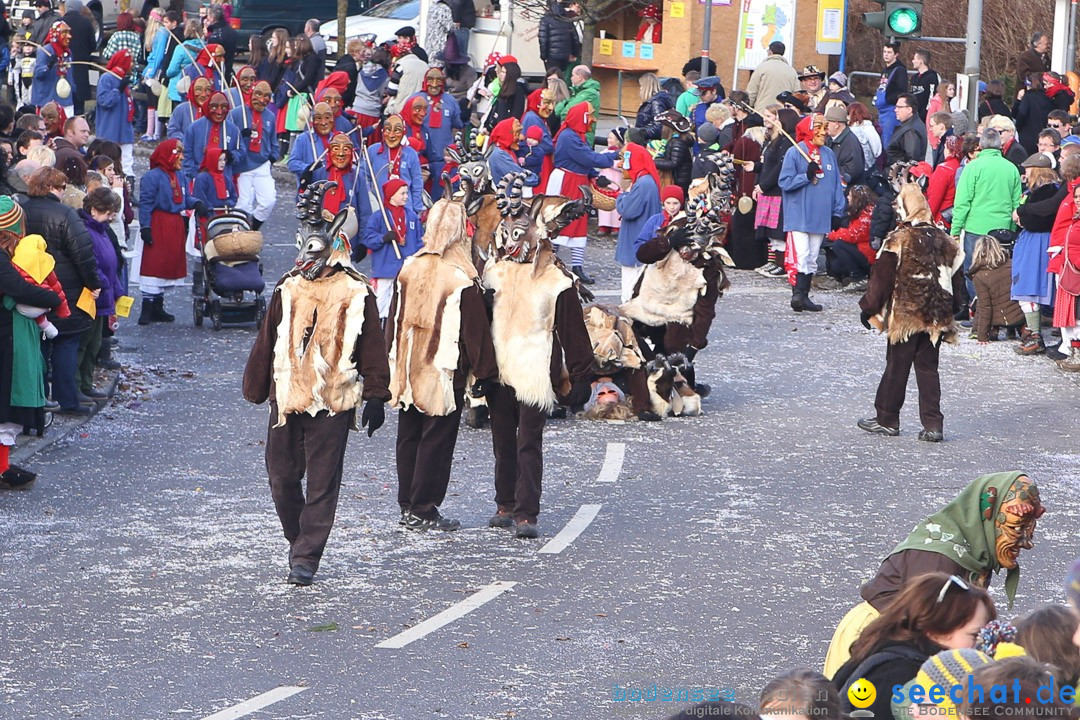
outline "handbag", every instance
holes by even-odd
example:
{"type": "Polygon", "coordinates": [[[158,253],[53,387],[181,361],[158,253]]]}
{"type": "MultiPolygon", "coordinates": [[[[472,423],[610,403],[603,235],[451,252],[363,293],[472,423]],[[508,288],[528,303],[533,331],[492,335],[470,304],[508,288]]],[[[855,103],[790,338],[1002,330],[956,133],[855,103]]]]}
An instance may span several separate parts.
{"type": "Polygon", "coordinates": [[[1071,296],[1075,297],[1080,296],[1080,271],[1068,256],[1068,243],[1066,241],[1064,251],[1064,260],[1058,280],[1058,287],[1071,296]]]}
{"type": "Polygon", "coordinates": [[[307,107],[310,95],[306,93],[302,93],[293,96],[289,100],[286,107],[285,129],[290,132],[300,132],[305,130],[307,125],[306,119],[302,116],[301,109],[307,107]]]}

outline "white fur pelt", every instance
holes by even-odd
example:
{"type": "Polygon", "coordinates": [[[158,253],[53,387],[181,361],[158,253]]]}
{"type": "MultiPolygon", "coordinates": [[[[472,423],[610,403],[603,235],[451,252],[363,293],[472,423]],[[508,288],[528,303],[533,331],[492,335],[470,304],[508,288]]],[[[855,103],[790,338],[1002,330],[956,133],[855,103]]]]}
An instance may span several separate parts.
{"type": "Polygon", "coordinates": [[[356,271],[342,271],[311,282],[300,275],[289,276],[280,283],[276,291],[281,293],[282,319],[277,331],[273,369],[278,416],[275,427],[284,426],[286,414],[305,412],[313,416],[324,409],[332,415],[354,409],[358,405],[363,387],[352,355],[363,330],[366,300],[371,288],[356,271]]]}
{"type": "Polygon", "coordinates": [[[705,293],[706,283],[703,271],[682,258],[678,252],[673,250],[663,260],[647,266],[642,274],[635,297],[620,306],[620,311],[629,318],[650,326],[660,326],[670,322],[688,325],[693,321],[693,309],[698,297],[705,293]]]}
{"type": "Polygon", "coordinates": [[[495,291],[492,324],[492,335],[501,383],[514,389],[519,401],[545,411],[550,411],[557,401],[550,374],[556,301],[562,292],[572,287],[573,281],[558,266],[550,265],[534,278],[535,264],[500,260],[489,263],[484,275],[484,286],[495,291]]]}

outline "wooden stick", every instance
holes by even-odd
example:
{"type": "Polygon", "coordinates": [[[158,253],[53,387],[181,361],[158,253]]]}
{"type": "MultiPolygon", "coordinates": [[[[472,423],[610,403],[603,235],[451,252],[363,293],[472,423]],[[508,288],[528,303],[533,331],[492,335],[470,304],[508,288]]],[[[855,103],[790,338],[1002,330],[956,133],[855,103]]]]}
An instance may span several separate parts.
{"type": "Polygon", "coordinates": [[[780,133],[784,135],[793,145],[802,156],[808,163],[813,162],[810,157],[788,133],[778,124],[776,126],[780,133]]]}
{"type": "Polygon", "coordinates": [[[110,73],[119,78],[124,77],[115,71],[110,70],[106,67],[96,63],[89,61],[76,61],[72,60],[69,64],[76,64],[87,65],[98,69],[104,72],[110,73]]]}

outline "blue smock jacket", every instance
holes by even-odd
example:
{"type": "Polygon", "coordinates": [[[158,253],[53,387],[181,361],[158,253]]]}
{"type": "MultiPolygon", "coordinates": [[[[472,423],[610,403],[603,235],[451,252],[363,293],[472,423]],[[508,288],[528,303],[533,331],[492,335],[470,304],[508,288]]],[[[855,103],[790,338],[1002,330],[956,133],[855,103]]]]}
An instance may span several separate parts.
{"type": "MultiPolygon", "coordinates": [[[[208,145],[211,122],[209,118],[204,117],[197,120],[187,128],[183,140],[184,152],[183,169],[189,178],[196,175],[208,145]]],[[[239,129],[226,117],[220,133],[220,147],[230,153],[234,161],[240,154],[240,138],[239,129]]],[[[226,172],[235,174],[235,170],[231,162],[227,165],[226,172]]]]}
{"type": "Polygon", "coordinates": [[[56,57],[50,45],[37,49],[32,82],[30,103],[39,108],[51,101],[55,101],[62,106],[70,106],[73,102],[74,86],[71,79],[67,81],[72,84],[72,94],[67,98],[61,98],[57,95],[56,88],[59,76],[56,66],[56,57]]]}
{"type": "Polygon", "coordinates": [[[195,180],[192,195],[194,201],[202,201],[208,209],[227,207],[235,207],[238,197],[236,188],[231,175],[226,168],[224,175],[226,186],[226,197],[223,198],[219,196],[212,177],[207,171],[200,171],[195,180]]]}
{"type": "Polygon", "coordinates": [[[173,202],[173,194],[168,175],[162,168],[153,168],[141,177],[139,185],[139,204],[138,211],[140,227],[151,227],[151,215],[154,210],[160,210],[172,213],[178,213],[193,206],[194,200],[188,191],[188,181],[183,171],[176,172],[182,195],[182,201],[178,203],[173,202]]]}
{"type": "Polygon", "coordinates": [[[268,162],[273,163],[280,159],[280,148],[276,130],[276,109],[270,104],[261,114],[261,123],[259,128],[254,127],[254,118],[250,107],[236,107],[229,113],[229,120],[241,131],[239,155],[234,160],[232,168],[237,174],[250,171],[268,162]],[[261,140],[259,152],[251,151],[251,141],[257,131],[261,140]],[[251,127],[253,134],[252,138],[244,137],[242,132],[251,127]]]}
{"type": "MultiPolygon", "coordinates": [[[[408,184],[410,201],[408,207],[415,213],[420,214],[424,209],[422,196],[423,188],[423,180],[418,156],[414,149],[405,146],[401,146],[400,178],[408,184]]],[[[382,143],[378,143],[368,148],[368,157],[375,174],[378,184],[376,192],[380,192],[383,185],[390,179],[389,174],[390,161],[382,143]]]]}
{"type": "Polygon", "coordinates": [[[404,259],[418,252],[423,246],[422,236],[423,230],[416,213],[406,206],[405,211],[407,228],[404,245],[398,246],[402,259],[398,259],[392,246],[384,240],[384,236],[391,229],[380,211],[372,214],[363,232],[363,244],[371,251],[372,269],[372,278],[396,278],[402,267],[404,259]]]}
{"type": "Polygon", "coordinates": [[[831,217],[844,217],[846,209],[846,200],[841,183],[839,167],[832,149],[825,147],[820,148],[820,165],[825,174],[813,185],[806,176],[808,163],[799,151],[798,146],[787,149],[782,163],[778,184],[781,188],[784,225],[784,232],[802,232],[816,234],[827,234],[832,230],[831,217]]]}
{"type": "Polygon", "coordinates": [[[622,216],[615,253],[616,263],[626,267],[635,267],[640,264],[636,258],[639,237],[644,233],[649,233],[643,242],[652,239],[662,220],[662,205],[660,201],[660,190],[652,176],[646,173],[639,176],[628,191],[620,194],[616,199],[616,211],[622,216]]]}
{"type": "Polygon", "coordinates": [[[132,99],[122,90],[121,79],[112,73],[102,72],[98,81],[96,98],[97,106],[95,125],[96,137],[123,145],[134,143],[134,132],[132,122],[128,120],[129,112],[132,106],[132,99]]]}

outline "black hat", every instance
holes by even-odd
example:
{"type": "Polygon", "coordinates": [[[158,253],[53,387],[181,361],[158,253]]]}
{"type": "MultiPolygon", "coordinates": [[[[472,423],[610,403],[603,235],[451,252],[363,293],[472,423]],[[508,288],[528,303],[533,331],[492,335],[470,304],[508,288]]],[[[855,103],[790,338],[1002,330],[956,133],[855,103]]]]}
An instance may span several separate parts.
{"type": "Polygon", "coordinates": [[[804,114],[812,112],[809,106],[796,95],[790,91],[784,91],[776,96],[776,100],[782,104],[792,106],[796,108],[804,114]]]}
{"type": "Polygon", "coordinates": [[[40,8],[45,7],[52,8],[52,4],[51,0],[35,0],[35,7],[40,8]]]}
{"type": "Polygon", "coordinates": [[[415,38],[416,34],[415,28],[411,26],[404,26],[395,32],[395,36],[404,37],[415,38]]]}

